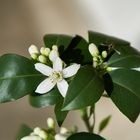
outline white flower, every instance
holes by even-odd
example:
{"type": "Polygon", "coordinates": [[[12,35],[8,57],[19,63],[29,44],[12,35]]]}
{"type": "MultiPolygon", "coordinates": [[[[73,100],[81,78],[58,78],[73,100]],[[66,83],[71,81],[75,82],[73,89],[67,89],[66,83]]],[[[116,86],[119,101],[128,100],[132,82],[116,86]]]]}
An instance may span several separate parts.
{"type": "Polygon", "coordinates": [[[60,134],[56,134],[55,136],[55,140],[66,140],[68,138],[65,136],[60,134]]]}
{"type": "Polygon", "coordinates": [[[38,49],[35,45],[31,45],[28,50],[31,56],[31,54],[39,54],[39,50],[38,49]]]}
{"type": "Polygon", "coordinates": [[[92,43],[90,44],[89,45],[89,51],[92,56],[95,57],[99,54],[99,51],[96,45],[92,43]]]}
{"type": "Polygon", "coordinates": [[[23,140],[41,140],[43,139],[36,135],[29,135],[31,136],[26,136],[20,139],[23,140]]]}
{"type": "Polygon", "coordinates": [[[57,85],[57,87],[63,97],[65,97],[68,89],[68,84],[66,80],[63,78],[67,78],[72,76],[76,74],[80,67],[80,65],[78,64],[74,64],[68,67],[63,69],[62,66],[63,65],[62,61],[58,56],[57,58],[53,63],[53,69],[50,67],[44,64],[40,63],[36,63],[35,65],[35,69],[42,73],[43,74],[49,77],[47,78],[39,84],[35,92],[42,94],[48,92],[56,85],[57,85]]]}

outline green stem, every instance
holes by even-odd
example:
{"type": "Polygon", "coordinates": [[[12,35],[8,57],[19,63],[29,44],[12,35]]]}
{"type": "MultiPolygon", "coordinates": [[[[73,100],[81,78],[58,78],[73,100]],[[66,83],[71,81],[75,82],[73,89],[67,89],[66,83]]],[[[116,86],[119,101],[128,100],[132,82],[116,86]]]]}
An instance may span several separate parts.
{"type": "Polygon", "coordinates": [[[90,109],[93,111],[89,113],[91,114],[88,115],[88,109],[86,108],[81,110],[82,112],[81,117],[88,131],[88,132],[93,133],[94,132],[95,122],[96,121],[95,118],[95,113],[93,108],[92,105],[90,109]],[[93,123],[91,126],[90,119],[92,115],[93,117],[93,123]]]}

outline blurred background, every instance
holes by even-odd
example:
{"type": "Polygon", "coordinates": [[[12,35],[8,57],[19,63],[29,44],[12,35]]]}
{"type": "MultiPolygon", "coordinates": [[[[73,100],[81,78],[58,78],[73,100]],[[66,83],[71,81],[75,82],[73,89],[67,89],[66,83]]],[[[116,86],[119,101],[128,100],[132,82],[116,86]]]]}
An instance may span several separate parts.
{"type": "MultiPolygon", "coordinates": [[[[139,18],[140,12],[140,0],[104,0],[106,1],[98,0],[31,0],[0,0],[0,55],[7,53],[16,53],[29,57],[27,50],[30,45],[34,44],[41,48],[44,45],[42,39],[43,35],[47,33],[79,34],[87,38],[87,30],[92,30],[108,34],[125,39],[131,42],[134,47],[140,50],[140,16],[139,18]]],[[[25,123],[33,127],[37,126],[46,127],[46,118],[54,115],[51,106],[50,108],[36,109],[31,107],[28,102],[28,96],[15,102],[0,104],[0,140],[14,140],[17,132],[21,124],[25,123]]],[[[112,114],[112,118],[108,128],[101,134],[109,140],[116,140],[120,139],[127,140],[136,140],[140,139],[140,116],[137,120],[135,124],[131,123],[126,117],[122,115],[112,102],[108,99],[101,99],[97,106],[96,113],[97,111],[97,125],[100,120],[108,115],[112,114]]],[[[83,124],[79,117],[78,113],[74,112],[71,112],[65,122],[64,126],[70,127],[76,124],[81,128],[79,129],[85,129],[83,124]]]]}

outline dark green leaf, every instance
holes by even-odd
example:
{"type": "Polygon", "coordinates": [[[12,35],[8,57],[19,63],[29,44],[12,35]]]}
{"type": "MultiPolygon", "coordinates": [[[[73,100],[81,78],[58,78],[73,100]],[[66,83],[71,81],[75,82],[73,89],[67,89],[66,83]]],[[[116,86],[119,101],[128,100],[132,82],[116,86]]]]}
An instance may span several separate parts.
{"type": "Polygon", "coordinates": [[[79,63],[83,64],[92,63],[92,58],[88,50],[88,44],[86,40],[80,36],[79,37],[78,35],[74,37],[70,45],[69,46],[64,52],[62,56],[63,60],[65,60],[66,63],[79,63]]]}
{"type": "Polygon", "coordinates": [[[29,135],[33,130],[26,125],[23,124],[20,129],[17,136],[16,140],[21,140],[21,138],[23,138],[25,136],[29,135]]]}
{"type": "Polygon", "coordinates": [[[119,46],[123,46],[130,45],[130,43],[121,39],[118,39],[118,38],[107,35],[101,33],[90,31],[88,33],[89,39],[89,43],[93,43],[97,45],[98,46],[102,44],[111,45],[115,46],[115,47],[119,46]]]}
{"type": "Polygon", "coordinates": [[[29,99],[30,103],[33,107],[37,107],[37,108],[50,106],[51,105],[55,105],[61,98],[61,96],[56,87],[55,89],[54,89],[47,93],[42,95],[43,94],[39,94],[35,93],[31,94],[29,99]]]}
{"type": "Polygon", "coordinates": [[[67,35],[57,34],[48,34],[44,36],[44,42],[46,47],[51,48],[53,45],[57,45],[59,47],[60,51],[60,53],[62,49],[64,51],[70,44],[73,38],[73,37],[67,35]]]}
{"type": "Polygon", "coordinates": [[[111,98],[112,100],[123,114],[129,118],[132,122],[135,122],[140,112],[140,90],[139,86],[140,80],[140,73],[138,71],[125,69],[118,69],[114,71],[113,71],[110,73],[114,84],[113,90],[111,94],[111,98]]]}
{"type": "Polygon", "coordinates": [[[69,87],[66,97],[65,97],[63,109],[65,110],[80,109],[93,104],[99,100],[104,90],[103,83],[102,79],[100,79],[94,68],[91,66],[84,66],[80,68],[80,69],[74,78],[69,87]]]}
{"type": "Polygon", "coordinates": [[[131,68],[140,67],[140,52],[130,46],[130,43],[126,41],[113,37],[103,34],[95,32],[89,31],[89,41],[90,43],[94,43],[99,47],[103,47],[103,44],[107,45],[108,47],[110,46],[114,51],[110,57],[108,62],[109,66],[116,67],[120,67],[131,68]]]}
{"type": "Polygon", "coordinates": [[[81,132],[82,133],[77,133],[69,137],[67,140],[104,140],[106,139],[96,134],[91,133],[81,132]]]}
{"type": "Polygon", "coordinates": [[[55,113],[56,119],[59,126],[61,126],[65,119],[68,113],[68,111],[64,111],[60,110],[62,109],[63,102],[63,98],[62,96],[60,100],[59,98],[59,100],[55,106],[55,111],[54,109],[55,113]]]}
{"type": "Polygon", "coordinates": [[[13,101],[18,99],[28,94],[33,92],[41,81],[44,79],[44,76],[36,71],[32,62],[32,61],[22,56],[21,56],[14,54],[7,54],[0,57],[0,102],[4,102],[13,101]]]}
{"type": "Polygon", "coordinates": [[[110,114],[109,116],[105,118],[100,122],[99,129],[99,133],[101,133],[107,126],[111,118],[110,114]]]}

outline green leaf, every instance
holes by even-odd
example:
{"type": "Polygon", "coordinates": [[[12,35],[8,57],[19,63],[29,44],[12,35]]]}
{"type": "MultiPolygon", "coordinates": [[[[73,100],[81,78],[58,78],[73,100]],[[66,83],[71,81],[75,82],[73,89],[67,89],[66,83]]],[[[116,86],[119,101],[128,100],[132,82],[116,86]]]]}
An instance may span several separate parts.
{"type": "Polygon", "coordinates": [[[31,94],[29,98],[30,104],[34,107],[40,108],[41,107],[46,107],[51,105],[55,105],[61,98],[61,96],[56,87],[55,89],[54,89],[47,93],[42,95],[43,94],[39,94],[35,93],[31,94]]]}
{"type": "Polygon", "coordinates": [[[25,136],[29,135],[33,130],[29,127],[27,125],[23,124],[20,129],[17,136],[16,140],[21,140],[21,138],[23,138],[25,136]]]}
{"type": "Polygon", "coordinates": [[[100,122],[99,129],[99,133],[101,133],[107,126],[111,118],[110,114],[109,116],[105,118],[100,122]]]}
{"type": "Polygon", "coordinates": [[[103,81],[104,80],[100,79],[97,73],[93,67],[91,66],[84,66],[80,68],[80,69],[72,81],[70,85],[66,96],[64,101],[63,110],[69,110],[76,109],[80,109],[93,104],[99,100],[104,90],[103,81]]]}
{"type": "Polygon", "coordinates": [[[96,134],[84,132],[80,132],[82,133],[77,133],[69,137],[67,140],[104,140],[106,139],[96,134]]]}
{"type": "Polygon", "coordinates": [[[119,39],[114,37],[99,33],[95,32],[89,31],[89,42],[91,43],[95,43],[99,48],[103,47],[102,43],[103,44],[104,44],[108,46],[111,46],[112,49],[114,49],[114,53],[112,53],[108,61],[108,65],[112,67],[118,67],[133,68],[140,67],[140,52],[135,49],[131,47],[129,42],[119,39]]]}
{"type": "Polygon", "coordinates": [[[114,85],[113,90],[111,94],[111,98],[112,100],[122,113],[130,119],[130,121],[135,122],[140,112],[140,90],[139,86],[140,80],[140,72],[134,70],[122,69],[118,69],[116,70],[115,70],[110,73],[112,78],[113,84],[114,85]]]}
{"type": "Polygon", "coordinates": [[[89,52],[88,48],[88,44],[86,40],[80,36],[78,36],[78,35],[74,37],[70,45],[69,46],[64,52],[62,56],[63,60],[65,60],[65,62],[69,64],[70,63],[74,63],[87,64],[92,63],[93,59],[92,61],[92,57],[89,52]]]}
{"type": "Polygon", "coordinates": [[[102,44],[111,45],[111,44],[116,47],[120,46],[124,46],[128,45],[126,46],[130,45],[130,43],[121,39],[119,39],[115,37],[114,37],[104,34],[92,31],[89,31],[88,34],[89,39],[89,43],[93,43],[97,45],[98,46],[102,44]]]}
{"type": "Polygon", "coordinates": [[[61,98],[57,103],[55,106],[55,109],[54,109],[57,122],[59,126],[60,127],[63,123],[68,113],[68,111],[62,111],[61,108],[62,110],[63,100],[64,100],[62,96],[61,98]]]}
{"type": "Polygon", "coordinates": [[[118,50],[120,54],[117,53],[117,52],[112,55],[108,62],[108,65],[111,67],[118,67],[131,68],[135,68],[140,67],[140,53],[138,52],[132,52],[131,49],[133,49],[129,46],[124,46],[126,47],[122,47],[118,48],[118,50]]]}
{"type": "Polygon", "coordinates": [[[34,67],[34,65],[32,61],[22,56],[14,54],[6,54],[0,57],[0,102],[4,102],[13,101],[18,99],[28,94],[33,92],[41,81],[44,79],[44,76],[36,71],[34,67]]]}
{"type": "Polygon", "coordinates": [[[44,42],[46,47],[51,48],[52,48],[53,45],[57,45],[59,48],[59,49],[64,51],[70,44],[73,38],[73,37],[67,35],[57,34],[48,34],[44,36],[44,42]]]}

